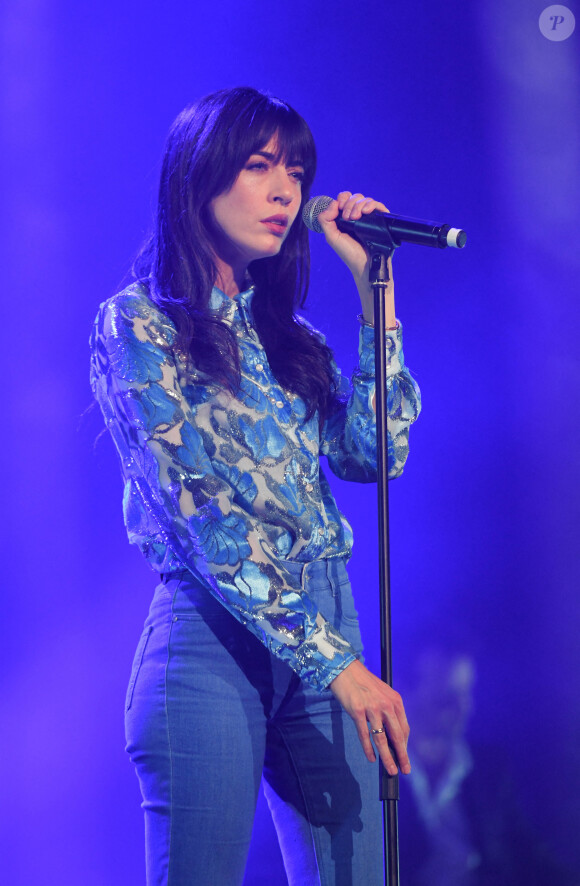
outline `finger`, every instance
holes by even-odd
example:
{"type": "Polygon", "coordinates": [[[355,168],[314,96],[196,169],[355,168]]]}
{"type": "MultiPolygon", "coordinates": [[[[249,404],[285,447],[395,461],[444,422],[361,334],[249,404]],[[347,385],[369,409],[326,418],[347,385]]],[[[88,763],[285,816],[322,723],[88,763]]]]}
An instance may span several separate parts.
{"type": "Polygon", "coordinates": [[[388,212],[388,208],[384,204],[369,197],[365,197],[359,193],[351,195],[345,203],[344,207],[340,207],[343,217],[348,219],[357,220],[364,214],[368,214],[376,210],[388,212]]]}
{"type": "Polygon", "coordinates": [[[411,770],[411,766],[405,744],[401,742],[397,743],[393,742],[393,748],[399,767],[404,774],[408,774],[411,770]]]}
{"type": "Polygon", "coordinates": [[[360,217],[360,211],[359,204],[365,203],[366,199],[361,193],[356,193],[351,195],[341,208],[342,213],[342,217],[346,219],[353,218],[355,219],[360,217]]]}
{"type": "Polygon", "coordinates": [[[392,713],[398,723],[399,728],[402,734],[406,748],[410,731],[410,727],[407,718],[402,698],[395,690],[392,690],[392,713]]]}
{"type": "Polygon", "coordinates": [[[389,209],[381,202],[368,199],[365,203],[362,208],[363,215],[377,210],[388,213],[389,209]]]}
{"type": "Polygon", "coordinates": [[[382,762],[389,775],[395,776],[398,771],[397,766],[390,749],[385,728],[380,727],[374,727],[371,730],[373,740],[382,762]]]}
{"type": "Polygon", "coordinates": [[[405,710],[403,705],[401,703],[401,708],[397,712],[399,723],[402,731],[405,737],[405,742],[407,745],[410,732],[410,726],[407,719],[405,710]]]}
{"type": "Polygon", "coordinates": [[[383,716],[383,722],[388,723],[388,735],[390,740],[391,748],[395,755],[401,771],[406,774],[410,772],[411,768],[407,751],[408,729],[402,728],[397,717],[389,716],[386,712],[383,716]]]}
{"type": "MultiPolygon", "coordinates": [[[[403,773],[409,773],[411,768],[407,750],[407,744],[410,731],[402,698],[397,692],[390,687],[385,687],[384,691],[387,692],[387,696],[383,701],[382,709],[375,712],[372,722],[379,721],[386,730],[391,745],[387,759],[392,758],[394,752],[400,768],[403,773]]],[[[379,752],[383,751],[383,737],[386,745],[386,736],[379,732],[376,736],[379,747],[379,752]]],[[[381,759],[386,764],[381,753],[381,759]]]]}
{"type": "Polygon", "coordinates": [[[369,735],[366,719],[362,717],[355,720],[355,724],[360,741],[367,759],[371,762],[376,762],[376,757],[369,735]]]}
{"type": "Polygon", "coordinates": [[[369,198],[364,198],[356,201],[352,206],[349,216],[351,220],[358,220],[365,213],[372,212],[376,207],[376,201],[369,198]]]}
{"type": "Polygon", "coordinates": [[[337,199],[338,207],[341,212],[349,199],[352,197],[352,192],[348,191],[343,191],[338,194],[337,199]]]}

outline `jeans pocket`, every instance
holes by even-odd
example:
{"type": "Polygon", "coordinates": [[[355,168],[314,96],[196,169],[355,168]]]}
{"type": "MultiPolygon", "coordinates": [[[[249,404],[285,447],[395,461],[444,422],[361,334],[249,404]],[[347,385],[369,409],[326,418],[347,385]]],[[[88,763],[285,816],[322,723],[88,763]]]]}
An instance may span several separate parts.
{"type": "Polygon", "coordinates": [[[138,644],[133,661],[130,679],[126,694],[125,707],[125,713],[129,710],[131,706],[135,687],[137,679],[143,660],[150,635],[153,629],[152,625],[148,625],[143,631],[138,644]]]}
{"type": "Polygon", "coordinates": [[[339,594],[337,606],[337,611],[341,622],[353,625],[358,625],[359,617],[355,605],[354,599],[350,582],[344,582],[339,585],[339,594]]]}

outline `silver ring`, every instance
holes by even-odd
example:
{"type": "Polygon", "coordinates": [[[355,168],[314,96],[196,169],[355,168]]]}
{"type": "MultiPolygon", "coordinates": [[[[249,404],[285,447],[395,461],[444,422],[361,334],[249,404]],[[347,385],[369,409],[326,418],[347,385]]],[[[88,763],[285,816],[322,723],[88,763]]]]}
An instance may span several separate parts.
{"type": "Polygon", "coordinates": [[[384,733],[386,729],[382,728],[378,728],[380,729],[371,729],[371,733],[373,734],[377,734],[384,733]]]}

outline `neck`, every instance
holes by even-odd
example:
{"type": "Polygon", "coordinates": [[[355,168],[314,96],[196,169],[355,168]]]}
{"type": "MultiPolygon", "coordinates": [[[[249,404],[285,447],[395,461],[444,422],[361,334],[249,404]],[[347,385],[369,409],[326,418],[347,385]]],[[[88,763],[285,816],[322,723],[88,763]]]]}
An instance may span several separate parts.
{"type": "Polygon", "coordinates": [[[217,273],[215,285],[225,293],[228,297],[232,298],[243,290],[247,267],[245,264],[235,265],[222,259],[218,256],[215,256],[215,262],[217,273]]]}

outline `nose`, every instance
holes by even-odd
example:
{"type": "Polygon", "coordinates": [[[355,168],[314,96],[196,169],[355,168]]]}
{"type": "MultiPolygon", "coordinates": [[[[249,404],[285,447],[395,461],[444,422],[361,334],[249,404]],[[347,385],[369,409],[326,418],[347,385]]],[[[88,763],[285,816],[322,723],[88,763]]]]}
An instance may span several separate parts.
{"type": "Polygon", "coordinates": [[[285,167],[281,163],[272,169],[273,174],[271,192],[271,199],[275,202],[279,203],[284,206],[290,205],[294,196],[292,185],[285,167]]]}

